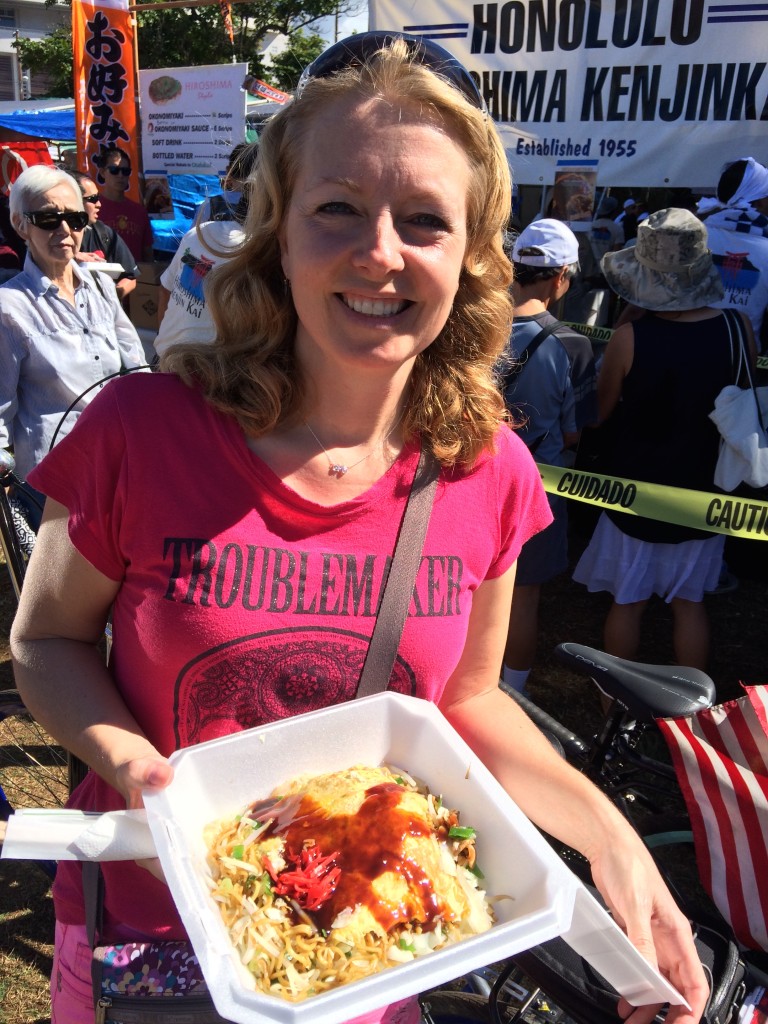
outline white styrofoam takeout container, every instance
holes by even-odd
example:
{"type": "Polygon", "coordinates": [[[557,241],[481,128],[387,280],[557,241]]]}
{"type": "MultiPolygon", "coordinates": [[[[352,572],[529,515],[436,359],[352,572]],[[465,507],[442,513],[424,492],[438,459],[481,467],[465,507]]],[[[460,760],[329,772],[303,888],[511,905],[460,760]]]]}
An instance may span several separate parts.
{"type": "Polygon", "coordinates": [[[216,1008],[225,1019],[244,1024],[260,1019],[286,1024],[337,1024],[450,980],[467,971],[504,958],[560,934],[632,1003],[683,1002],[676,992],[635,950],[620,930],[554,852],[433,704],[414,698],[387,692],[185,748],[170,757],[176,772],[169,788],[144,794],[150,829],[175,901],[199,959],[216,1008]],[[424,782],[452,808],[460,810],[462,823],[477,828],[477,854],[489,897],[510,896],[495,903],[496,923],[488,932],[295,1004],[257,991],[234,950],[208,888],[203,826],[243,808],[296,776],[340,770],[358,764],[376,765],[395,764],[424,782]]]}

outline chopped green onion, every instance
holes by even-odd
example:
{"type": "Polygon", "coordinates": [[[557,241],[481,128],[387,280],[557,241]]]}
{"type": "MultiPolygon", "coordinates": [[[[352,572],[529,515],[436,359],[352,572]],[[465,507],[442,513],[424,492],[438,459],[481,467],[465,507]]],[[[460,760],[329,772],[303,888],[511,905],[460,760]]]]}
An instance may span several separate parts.
{"type": "Polygon", "coordinates": [[[482,880],[486,877],[477,864],[467,869],[468,870],[479,879],[482,880]]]}
{"type": "Polygon", "coordinates": [[[219,882],[219,887],[222,891],[226,891],[228,892],[233,890],[234,886],[231,878],[225,875],[219,882]]]}
{"type": "Polygon", "coordinates": [[[466,839],[473,839],[476,835],[476,831],[473,827],[453,826],[449,830],[449,838],[466,839]]]}
{"type": "Polygon", "coordinates": [[[237,860],[243,860],[245,849],[243,844],[239,844],[234,846],[232,852],[232,857],[237,860]]]}
{"type": "Polygon", "coordinates": [[[405,938],[400,938],[398,945],[401,950],[407,951],[415,954],[416,950],[414,944],[407,942],[405,938]]]}

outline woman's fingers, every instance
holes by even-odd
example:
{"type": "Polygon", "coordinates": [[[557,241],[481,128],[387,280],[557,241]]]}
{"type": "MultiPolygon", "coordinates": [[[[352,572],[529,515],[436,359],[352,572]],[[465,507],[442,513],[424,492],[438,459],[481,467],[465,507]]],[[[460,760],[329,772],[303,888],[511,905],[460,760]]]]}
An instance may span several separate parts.
{"type": "Polygon", "coordinates": [[[143,806],[143,791],[150,789],[163,789],[170,783],[173,777],[173,768],[167,760],[157,755],[147,755],[125,762],[117,768],[116,773],[117,786],[126,799],[128,809],[135,809],[143,806]]]}

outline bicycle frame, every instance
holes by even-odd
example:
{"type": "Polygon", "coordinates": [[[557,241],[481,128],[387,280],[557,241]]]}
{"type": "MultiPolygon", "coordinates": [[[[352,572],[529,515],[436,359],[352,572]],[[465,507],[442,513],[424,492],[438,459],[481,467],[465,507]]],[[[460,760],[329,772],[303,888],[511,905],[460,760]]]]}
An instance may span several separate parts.
{"type": "Polygon", "coordinates": [[[653,813],[659,813],[662,807],[653,800],[654,796],[669,799],[671,782],[676,783],[675,772],[671,765],[643,753],[636,748],[641,736],[655,727],[636,721],[628,711],[616,702],[608,713],[597,735],[588,741],[572,732],[538,706],[501,682],[500,687],[516,701],[542,731],[552,734],[562,746],[568,760],[601,788],[625,815],[632,820],[633,811],[638,803],[653,813]]]}
{"type": "Polygon", "coordinates": [[[17,530],[17,524],[14,520],[14,512],[9,495],[10,486],[19,487],[23,486],[15,474],[15,461],[10,452],[0,449],[0,542],[16,599],[19,600],[26,569],[27,560],[17,530]]]}

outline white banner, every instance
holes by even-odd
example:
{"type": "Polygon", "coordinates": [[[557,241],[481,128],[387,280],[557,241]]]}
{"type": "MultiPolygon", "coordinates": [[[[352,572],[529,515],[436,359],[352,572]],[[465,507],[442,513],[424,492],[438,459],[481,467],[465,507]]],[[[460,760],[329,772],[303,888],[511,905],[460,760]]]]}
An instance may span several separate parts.
{"type": "Polygon", "coordinates": [[[223,175],[233,146],[245,140],[246,93],[242,87],[249,65],[242,63],[181,68],[141,70],[139,76],[141,107],[142,152],[145,177],[166,174],[223,175]]]}
{"type": "Polygon", "coordinates": [[[581,164],[596,171],[600,186],[710,188],[716,184],[724,163],[750,155],[767,163],[768,77],[766,48],[768,5],[740,0],[511,0],[495,3],[472,3],[460,0],[369,0],[370,28],[396,30],[433,39],[449,49],[474,74],[502,136],[518,184],[552,185],[558,166],[581,164]]]}

